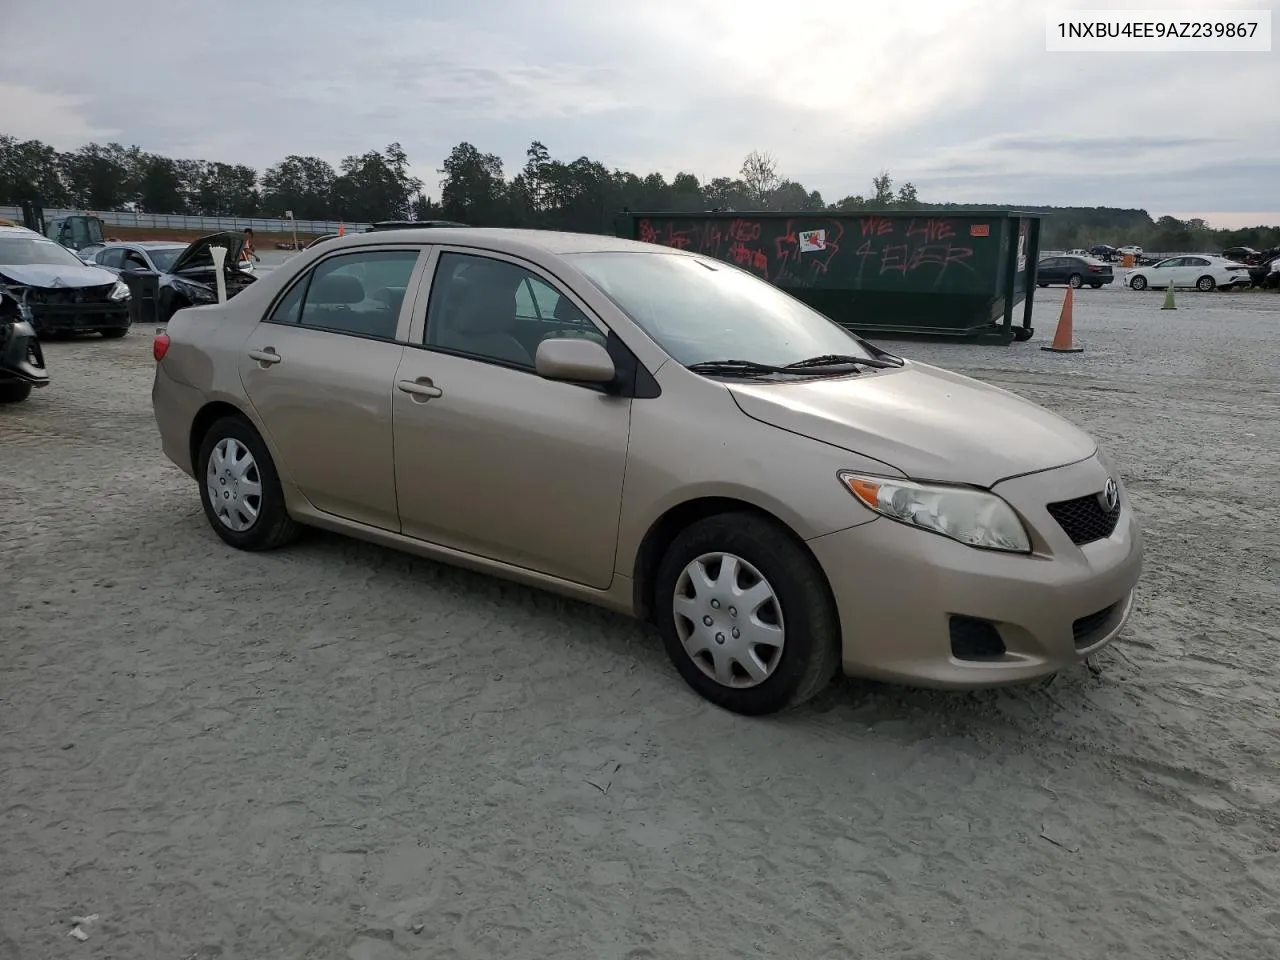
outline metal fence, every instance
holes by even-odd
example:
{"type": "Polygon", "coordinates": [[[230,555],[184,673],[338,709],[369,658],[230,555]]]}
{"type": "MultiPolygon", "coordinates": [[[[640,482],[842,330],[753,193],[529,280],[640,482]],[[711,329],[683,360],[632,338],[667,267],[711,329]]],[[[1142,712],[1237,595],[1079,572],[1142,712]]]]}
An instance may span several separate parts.
{"type": "MultiPolygon", "coordinates": [[[[370,225],[366,222],[349,222],[326,220],[301,220],[198,216],[144,213],[125,211],[94,211],[57,208],[44,208],[45,223],[54,218],[77,214],[98,216],[108,225],[149,229],[168,229],[194,231],[209,233],[226,230],[239,231],[248,228],[264,233],[290,234],[295,230],[302,234],[321,234],[337,232],[343,222],[348,232],[360,232],[370,225]]],[[[22,210],[17,206],[0,206],[0,216],[21,223],[23,219],[22,210]]]]}

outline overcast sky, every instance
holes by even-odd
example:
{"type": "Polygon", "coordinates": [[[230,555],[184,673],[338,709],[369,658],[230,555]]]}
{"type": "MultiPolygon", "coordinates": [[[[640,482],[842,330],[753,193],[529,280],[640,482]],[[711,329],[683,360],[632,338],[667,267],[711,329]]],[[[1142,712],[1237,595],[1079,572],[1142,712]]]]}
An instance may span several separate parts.
{"type": "Polygon", "coordinates": [[[434,0],[128,0],[0,0],[4,9],[0,66],[0,131],[70,149],[90,140],[116,140],[168,155],[268,166],[291,152],[332,160],[400,141],[431,194],[438,196],[438,166],[451,147],[463,139],[504,158],[508,175],[518,171],[530,140],[541,139],[559,160],[584,155],[638,173],[691,171],[701,178],[735,174],[748,150],[770,151],[783,174],[832,199],[869,191],[872,175],[887,167],[896,181],[912,180],[924,200],[1144,207],[1156,215],[1204,216],[1216,225],[1280,221],[1280,53],[1055,53],[1045,51],[1045,12],[1056,8],[1268,9],[1280,28],[1279,0],[1044,3],[1039,0],[434,0]]]}

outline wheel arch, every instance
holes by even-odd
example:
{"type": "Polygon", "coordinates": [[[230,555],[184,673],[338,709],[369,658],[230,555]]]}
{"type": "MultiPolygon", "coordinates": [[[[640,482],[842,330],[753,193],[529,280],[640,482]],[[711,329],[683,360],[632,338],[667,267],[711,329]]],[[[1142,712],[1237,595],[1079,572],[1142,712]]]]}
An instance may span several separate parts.
{"type": "Polygon", "coordinates": [[[808,545],[789,524],[776,514],[758,505],[731,496],[703,496],[684,501],[669,508],[652,523],[644,535],[636,552],[633,570],[633,607],[636,616],[643,621],[652,622],[654,609],[654,597],[658,567],[670,546],[683,530],[705,518],[728,513],[747,513],[768,521],[794,542],[815,564],[823,574],[822,579],[838,621],[838,614],[830,584],[820,564],[808,545]]]}
{"type": "MultiPolygon", "coordinates": [[[[192,421],[188,439],[188,453],[195,475],[199,476],[200,466],[198,462],[199,449],[205,435],[216,421],[225,417],[237,417],[246,421],[262,438],[262,432],[252,418],[244,411],[235,405],[225,400],[214,400],[207,403],[198,410],[192,421]]],[[[263,443],[267,442],[263,436],[263,443]]]]}

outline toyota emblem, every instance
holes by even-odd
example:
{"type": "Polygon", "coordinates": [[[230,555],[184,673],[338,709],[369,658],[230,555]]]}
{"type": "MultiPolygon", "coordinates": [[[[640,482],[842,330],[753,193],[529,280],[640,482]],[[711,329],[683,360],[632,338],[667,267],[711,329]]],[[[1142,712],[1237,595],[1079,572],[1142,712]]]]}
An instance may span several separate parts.
{"type": "Polygon", "coordinates": [[[1115,511],[1119,504],[1119,494],[1117,482],[1112,478],[1108,478],[1102,496],[1104,505],[1108,513],[1115,511]]]}

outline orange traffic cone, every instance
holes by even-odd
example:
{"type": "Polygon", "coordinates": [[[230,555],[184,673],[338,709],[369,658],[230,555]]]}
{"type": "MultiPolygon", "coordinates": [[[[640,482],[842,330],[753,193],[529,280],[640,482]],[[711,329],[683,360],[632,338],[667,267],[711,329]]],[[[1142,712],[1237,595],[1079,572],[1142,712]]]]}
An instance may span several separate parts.
{"type": "Polygon", "coordinates": [[[341,222],[337,232],[338,236],[345,236],[345,222],[341,222]]]}
{"type": "Polygon", "coordinates": [[[1040,347],[1045,351],[1061,353],[1074,353],[1083,352],[1083,347],[1073,346],[1072,316],[1074,290],[1069,285],[1064,300],[1054,338],[1051,345],[1040,347]]]}

